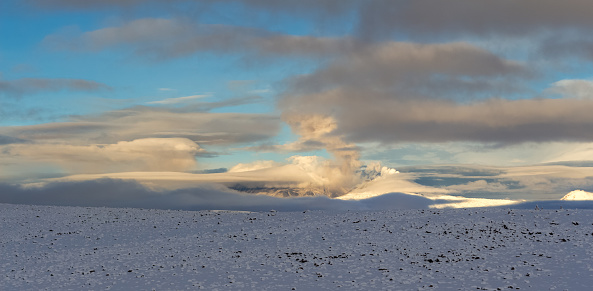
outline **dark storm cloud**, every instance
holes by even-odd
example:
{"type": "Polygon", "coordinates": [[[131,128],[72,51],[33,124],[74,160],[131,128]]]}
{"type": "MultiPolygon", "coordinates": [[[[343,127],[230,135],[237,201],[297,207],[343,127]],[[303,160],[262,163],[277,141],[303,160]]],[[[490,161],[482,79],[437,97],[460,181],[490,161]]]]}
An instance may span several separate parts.
{"type": "Polygon", "coordinates": [[[111,87],[104,84],[89,80],[75,79],[64,79],[56,78],[52,79],[44,78],[22,78],[24,79],[8,80],[9,81],[0,80],[0,95],[10,96],[14,96],[18,97],[27,94],[31,94],[48,92],[71,91],[96,92],[111,90],[111,87]]]}

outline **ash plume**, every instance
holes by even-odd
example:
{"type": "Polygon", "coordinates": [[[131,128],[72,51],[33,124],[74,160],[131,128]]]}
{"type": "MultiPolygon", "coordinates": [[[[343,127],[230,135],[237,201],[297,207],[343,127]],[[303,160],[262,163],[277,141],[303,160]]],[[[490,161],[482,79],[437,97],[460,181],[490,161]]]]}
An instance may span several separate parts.
{"type": "Polygon", "coordinates": [[[334,118],[330,116],[318,114],[284,114],[283,119],[300,138],[296,143],[302,145],[314,143],[322,147],[331,154],[334,160],[321,163],[316,159],[308,159],[305,157],[296,158],[293,162],[303,167],[309,167],[309,171],[316,179],[318,184],[322,185],[329,196],[340,196],[346,193],[360,181],[360,177],[356,172],[361,166],[359,150],[356,145],[345,142],[340,136],[333,134],[338,126],[334,118]]]}

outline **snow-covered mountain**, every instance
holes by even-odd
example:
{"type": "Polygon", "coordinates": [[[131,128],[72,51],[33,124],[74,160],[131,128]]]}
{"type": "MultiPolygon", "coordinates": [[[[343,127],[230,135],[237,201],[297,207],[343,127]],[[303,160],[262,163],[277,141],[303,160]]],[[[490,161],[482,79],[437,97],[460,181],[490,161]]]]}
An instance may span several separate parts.
{"type": "Polygon", "coordinates": [[[566,194],[563,198],[562,196],[561,200],[573,200],[578,201],[589,200],[593,200],[593,193],[588,192],[581,190],[576,190],[566,194]]]}
{"type": "Polygon", "coordinates": [[[235,184],[237,185],[230,186],[229,189],[235,190],[240,192],[252,194],[266,195],[276,197],[286,198],[293,197],[309,197],[328,196],[332,195],[325,189],[318,187],[307,187],[303,188],[299,187],[266,187],[250,186],[242,184],[235,184]]]}
{"type": "MultiPolygon", "coordinates": [[[[353,180],[358,181],[355,185],[348,189],[344,189],[343,193],[336,193],[332,191],[333,190],[322,183],[317,184],[309,183],[296,184],[289,187],[267,187],[260,184],[240,183],[228,186],[230,189],[245,193],[265,195],[276,197],[288,198],[289,197],[314,197],[321,196],[334,197],[346,194],[358,189],[358,190],[366,188],[374,181],[399,173],[397,170],[391,168],[383,167],[379,164],[374,164],[370,165],[364,165],[353,174],[353,180]]],[[[377,194],[383,194],[387,192],[377,194]]]]}

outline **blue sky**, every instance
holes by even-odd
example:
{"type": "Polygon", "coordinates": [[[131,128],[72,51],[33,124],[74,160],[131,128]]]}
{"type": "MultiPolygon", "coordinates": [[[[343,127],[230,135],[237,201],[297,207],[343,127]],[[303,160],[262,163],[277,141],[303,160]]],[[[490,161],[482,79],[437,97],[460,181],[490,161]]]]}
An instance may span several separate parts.
{"type": "Polygon", "coordinates": [[[333,167],[325,172],[347,176],[355,173],[360,166],[378,162],[391,168],[452,164],[509,167],[554,163],[571,163],[592,160],[593,92],[593,37],[589,36],[593,22],[587,13],[593,4],[584,0],[544,1],[452,0],[448,1],[320,0],[316,1],[260,0],[184,0],[164,1],[142,0],[25,0],[7,0],[0,7],[0,167],[4,181],[38,181],[51,177],[93,174],[159,172],[194,173],[206,170],[251,165],[253,170],[272,165],[302,164],[304,160],[292,156],[317,157],[307,160],[333,167]]]}

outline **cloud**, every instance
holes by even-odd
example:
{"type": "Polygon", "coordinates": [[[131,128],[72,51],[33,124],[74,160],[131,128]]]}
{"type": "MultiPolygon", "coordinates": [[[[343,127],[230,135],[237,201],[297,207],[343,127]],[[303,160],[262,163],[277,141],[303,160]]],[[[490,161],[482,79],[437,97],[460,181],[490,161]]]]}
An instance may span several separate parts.
{"type": "Polygon", "coordinates": [[[344,172],[340,164],[317,156],[294,156],[288,159],[289,163],[277,163],[269,161],[256,162],[249,164],[240,164],[228,171],[221,173],[201,174],[170,172],[122,172],[95,174],[80,174],[59,178],[58,181],[81,181],[108,178],[133,180],[148,186],[160,189],[177,189],[194,187],[205,184],[218,184],[233,188],[262,190],[254,193],[274,194],[275,189],[292,189],[298,192],[334,197],[342,195],[353,186],[352,181],[358,176],[353,172],[344,172]]]}
{"type": "Polygon", "coordinates": [[[329,56],[340,51],[353,50],[357,45],[354,40],[346,38],[338,38],[303,36],[285,35],[258,29],[223,25],[197,24],[187,20],[178,19],[145,18],[135,20],[121,25],[80,33],[73,36],[69,34],[53,34],[46,37],[43,41],[44,45],[57,49],[80,51],[97,51],[112,48],[128,47],[132,49],[137,55],[146,56],[157,59],[167,59],[181,57],[200,52],[221,53],[244,53],[264,58],[289,56],[296,57],[306,57],[329,56]]]}
{"type": "Polygon", "coordinates": [[[586,0],[551,1],[547,0],[524,0],[520,1],[508,0],[482,0],[478,4],[471,0],[452,0],[448,1],[428,0],[377,0],[368,2],[360,14],[360,23],[358,30],[360,34],[370,38],[377,38],[387,36],[399,31],[407,32],[410,36],[419,35],[468,34],[476,35],[493,34],[522,35],[560,29],[593,29],[593,20],[585,13],[593,8],[593,3],[586,0]]]}
{"type": "Polygon", "coordinates": [[[339,126],[335,133],[343,135],[348,141],[359,142],[376,142],[387,143],[470,141],[486,143],[512,144],[526,142],[577,141],[592,141],[593,137],[588,132],[593,123],[589,110],[593,104],[592,100],[560,99],[530,99],[520,100],[490,99],[468,103],[460,103],[444,100],[401,100],[388,93],[378,93],[372,90],[339,89],[315,94],[291,96],[290,105],[284,105],[292,111],[299,111],[304,113],[333,114],[339,126]]]}
{"type": "Polygon", "coordinates": [[[14,145],[4,148],[2,156],[16,156],[23,160],[33,161],[56,164],[65,169],[75,173],[95,173],[129,171],[185,171],[194,169],[196,165],[195,157],[206,151],[192,141],[182,138],[148,138],[129,141],[121,141],[115,144],[99,145],[40,144],[30,144],[14,145]]]}
{"type": "Polygon", "coordinates": [[[240,163],[234,166],[228,170],[229,173],[242,172],[246,172],[258,170],[281,166],[278,162],[272,161],[255,161],[255,162],[244,164],[245,163],[240,163]]]}
{"type": "Polygon", "coordinates": [[[581,166],[575,166],[540,164],[540,165],[509,167],[502,166],[498,167],[491,167],[472,165],[426,166],[419,166],[399,168],[400,172],[409,175],[408,180],[424,186],[443,190],[450,195],[455,194],[475,198],[526,200],[560,199],[565,194],[576,189],[582,189],[586,191],[593,191],[593,168],[587,165],[581,166]]]}
{"type": "Polygon", "coordinates": [[[565,145],[557,150],[553,155],[549,155],[545,158],[544,162],[549,163],[553,163],[575,161],[589,161],[593,160],[593,143],[574,143],[569,145],[565,145]]]}
{"type": "Polygon", "coordinates": [[[0,133],[22,139],[32,140],[41,143],[53,143],[57,142],[75,145],[96,144],[112,144],[120,141],[150,138],[187,138],[201,145],[222,145],[237,144],[265,140],[275,135],[279,130],[279,118],[263,114],[221,113],[197,112],[189,112],[172,109],[138,106],[131,108],[106,112],[97,115],[81,116],[73,116],[69,122],[51,123],[26,126],[0,127],[0,133]]]}
{"type": "Polygon", "coordinates": [[[408,98],[456,96],[465,94],[474,95],[514,91],[514,80],[529,77],[531,73],[528,68],[519,62],[503,59],[486,50],[467,43],[423,44],[399,42],[388,42],[362,49],[337,59],[312,73],[287,80],[290,85],[289,94],[313,92],[337,88],[363,89],[382,92],[394,92],[393,98],[408,98]]]}
{"type": "Polygon", "coordinates": [[[186,104],[182,107],[177,107],[176,110],[178,112],[207,112],[217,108],[230,107],[242,105],[249,104],[261,103],[267,101],[263,97],[255,95],[250,95],[239,97],[226,99],[219,101],[210,102],[198,101],[191,101],[186,104]]]}
{"type": "Polygon", "coordinates": [[[77,1],[71,0],[31,0],[37,5],[48,8],[77,9],[92,9],[118,6],[128,8],[138,5],[161,5],[166,9],[179,4],[187,10],[203,13],[210,11],[208,5],[225,5],[233,2],[235,10],[242,12],[237,17],[258,19],[252,16],[258,13],[270,13],[282,17],[306,17],[322,27],[332,20],[343,19],[346,15],[350,16],[355,30],[360,38],[371,39],[384,39],[398,33],[404,33],[410,37],[442,35],[488,35],[492,34],[517,36],[553,30],[579,29],[585,31],[593,29],[593,22],[587,12],[593,10],[593,4],[586,0],[566,0],[561,2],[550,0],[481,0],[478,6],[473,0],[451,0],[447,1],[427,0],[313,0],[290,1],[286,0],[181,0],[167,1],[166,5],[153,0],[126,0],[122,1],[106,0],[77,1]]]}
{"type": "Polygon", "coordinates": [[[22,139],[9,136],[3,135],[0,134],[0,146],[2,145],[15,144],[28,143],[29,141],[22,139]]]}
{"type": "Polygon", "coordinates": [[[543,40],[540,45],[539,53],[547,59],[556,60],[564,58],[572,59],[577,58],[575,59],[593,60],[593,40],[589,35],[585,35],[581,33],[568,33],[561,36],[557,35],[554,35],[543,40]]]}
{"type": "Polygon", "coordinates": [[[432,201],[425,198],[396,193],[362,201],[348,201],[336,200],[325,197],[279,198],[257,195],[242,194],[222,187],[204,185],[200,187],[168,191],[154,191],[134,182],[111,179],[100,179],[91,181],[71,182],[57,182],[38,187],[25,187],[0,183],[0,203],[102,207],[125,207],[192,210],[231,210],[254,211],[267,211],[271,210],[286,211],[321,210],[363,210],[428,208],[432,201]]]}
{"type": "MultiPolygon", "coordinates": [[[[143,185],[159,191],[168,191],[189,188],[201,187],[206,184],[214,184],[249,193],[280,197],[319,196],[338,197],[348,193],[372,192],[376,196],[382,194],[395,192],[412,193],[416,190],[428,193],[434,192],[435,188],[421,186],[412,182],[405,181],[405,176],[390,177],[390,183],[381,182],[382,187],[370,187],[368,181],[364,185],[359,183],[368,180],[373,180],[373,186],[376,177],[394,175],[398,171],[377,165],[364,170],[358,169],[355,173],[344,172],[340,165],[333,161],[315,156],[292,156],[287,163],[280,163],[272,161],[259,161],[248,164],[238,164],[229,171],[204,173],[160,172],[122,172],[94,174],[80,174],[44,180],[41,184],[56,182],[89,181],[105,178],[135,181],[143,185]]],[[[435,189],[440,193],[445,191],[435,189]]]]}
{"type": "Polygon", "coordinates": [[[331,135],[343,137],[346,142],[375,142],[386,144],[418,142],[422,143],[465,142],[491,143],[505,145],[528,142],[575,141],[593,141],[588,129],[593,121],[586,109],[593,105],[589,99],[510,99],[495,98],[499,92],[523,92],[518,83],[532,77],[530,70],[520,63],[499,57],[485,50],[466,43],[422,44],[388,42],[336,59],[312,73],[287,80],[288,87],[279,103],[279,108],[287,115],[293,114],[330,116],[335,121],[336,127],[331,135]]]}
{"type": "Polygon", "coordinates": [[[234,3],[241,4],[237,9],[244,9],[243,13],[250,13],[253,9],[262,11],[287,13],[291,14],[325,16],[332,17],[346,12],[350,9],[358,6],[357,4],[363,2],[359,0],[303,0],[299,1],[275,0],[202,0],[198,1],[192,0],[171,0],[164,3],[162,1],[154,0],[90,0],[86,1],[66,0],[28,0],[40,7],[52,9],[93,9],[109,7],[115,7],[128,8],[141,5],[160,5],[164,8],[171,8],[174,4],[179,3],[183,5],[182,7],[191,11],[200,10],[209,12],[208,5],[234,3]]]}
{"type": "Polygon", "coordinates": [[[256,84],[257,84],[257,81],[253,80],[230,80],[232,81],[227,81],[227,86],[230,90],[235,91],[244,91],[252,87],[256,84]]]}
{"type": "Polygon", "coordinates": [[[10,126],[0,127],[0,173],[14,181],[60,176],[71,174],[116,172],[125,171],[187,171],[196,170],[196,158],[208,158],[220,155],[217,151],[226,151],[230,145],[241,146],[246,143],[266,141],[277,134],[280,128],[280,117],[263,114],[223,113],[197,112],[191,110],[208,110],[212,108],[246,102],[245,100],[234,99],[217,102],[197,103],[177,109],[173,108],[137,107],[84,116],[70,116],[69,121],[22,126],[10,126]]]}
{"type": "MultiPolygon", "coordinates": [[[[451,166],[413,167],[403,168],[401,173],[387,168],[381,169],[381,175],[371,174],[366,181],[362,181],[345,195],[339,197],[340,200],[357,201],[363,203],[353,208],[340,209],[389,209],[393,207],[408,207],[406,203],[434,208],[453,207],[487,207],[499,205],[509,205],[524,200],[559,199],[565,194],[576,189],[593,190],[592,167],[572,167],[557,165],[544,165],[520,167],[492,167],[457,165],[451,166]]],[[[240,171],[206,174],[199,174],[167,172],[137,172],[83,175],[78,175],[56,179],[45,179],[46,182],[26,185],[22,189],[49,189],[54,185],[73,185],[106,181],[126,181],[135,185],[142,185],[146,191],[163,196],[175,193],[184,195],[178,196],[167,196],[167,203],[154,203],[160,206],[136,204],[130,207],[184,207],[190,210],[199,200],[200,209],[224,209],[247,210],[260,209],[270,201],[293,206],[299,209],[305,201],[308,209],[335,209],[333,200],[317,197],[302,200],[296,199],[266,200],[265,196],[272,195],[283,189],[291,189],[302,194],[331,182],[332,177],[327,175],[323,160],[316,157],[295,156],[289,164],[281,165],[263,162],[259,165],[244,165],[240,171]],[[241,193],[238,197],[220,192],[239,194],[228,187],[265,195],[241,193]],[[183,200],[183,206],[168,206],[177,199],[183,200]],[[216,190],[212,197],[201,193],[207,190],[216,190]],[[209,197],[210,204],[202,197],[209,197]],[[217,204],[218,199],[226,200],[217,204]]],[[[140,203],[151,201],[150,195],[143,199],[136,197],[140,203]]],[[[377,167],[371,166],[371,171],[377,171],[377,167]]],[[[120,201],[127,201],[124,194],[120,201]]],[[[7,201],[11,203],[27,203],[21,202],[7,201]]]]}
{"type": "Polygon", "coordinates": [[[41,7],[53,9],[61,8],[64,9],[80,9],[115,6],[130,6],[134,5],[147,3],[154,2],[154,0],[93,0],[87,1],[65,0],[51,0],[47,1],[39,0],[28,0],[31,2],[41,7]]]}
{"type": "Polygon", "coordinates": [[[191,102],[197,99],[206,98],[204,97],[209,97],[212,95],[193,95],[189,96],[172,98],[168,98],[163,100],[148,102],[148,104],[161,104],[166,105],[182,103],[191,102]]]}
{"type": "Polygon", "coordinates": [[[334,158],[339,168],[332,169],[328,168],[324,170],[333,174],[324,173],[330,179],[331,183],[326,183],[327,187],[331,187],[331,191],[337,193],[344,193],[358,182],[358,177],[354,174],[361,166],[359,149],[353,144],[345,142],[342,137],[332,134],[337,128],[336,122],[331,116],[298,114],[285,112],[283,119],[286,123],[290,125],[293,131],[300,136],[300,141],[302,144],[313,142],[321,144],[334,158]]]}
{"type": "Polygon", "coordinates": [[[573,79],[565,79],[553,83],[551,87],[546,90],[548,93],[557,94],[561,96],[566,98],[587,99],[593,99],[593,80],[573,79]]]}
{"type": "Polygon", "coordinates": [[[41,78],[25,78],[6,81],[0,80],[0,95],[15,97],[19,97],[23,95],[47,92],[72,91],[93,92],[110,91],[112,88],[104,84],[93,81],[79,79],[41,78]]]}
{"type": "MultiPolygon", "coordinates": [[[[11,68],[11,72],[19,74],[29,73],[27,74],[36,73],[38,72],[37,68],[29,64],[23,63],[15,65],[11,68]]],[[[1,74],[0,77],[1,79],[1,74]]]]}
{"type": "Polygon", "coordinates": [[[303,166],[306,170],[319,177],[315,183],[324,187],[324,192],[327,191],[333,195],[338,196],[342,195],[348,191],[356,184],[360,182],[360,178],[356,173],[361,166],[359,149],[356,145],[346,142],[338,135],[333,134],[337,127],[336,121],[330,116],[314,114],[299,114],[292,112],[285,112],[282,119],[290,126],[293,132],[299,136],[298,141],[280,145],[263,145],[243,148],[247,150],[281,152],[301,152],[324,149],[333,156],[333,161],[321,161],[317,156],[294,156],[290,158],[293,163],[303,166]]]}

